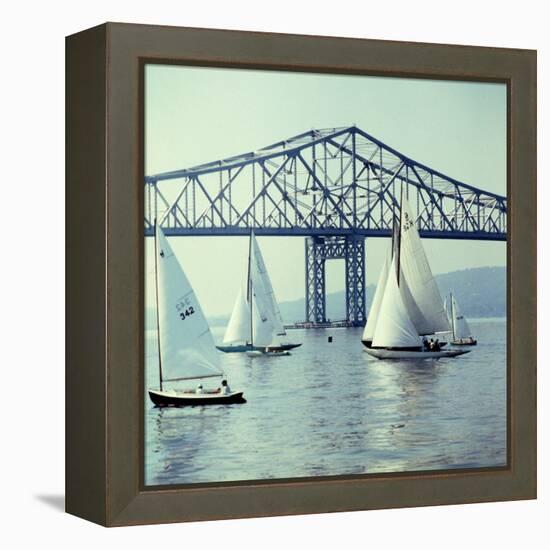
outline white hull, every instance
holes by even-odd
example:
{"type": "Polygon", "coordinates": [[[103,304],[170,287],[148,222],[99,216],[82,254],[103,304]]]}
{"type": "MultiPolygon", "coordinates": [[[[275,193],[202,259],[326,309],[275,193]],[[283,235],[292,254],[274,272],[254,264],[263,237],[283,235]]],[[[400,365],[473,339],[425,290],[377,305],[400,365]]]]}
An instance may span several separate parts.
{"type": "Polygon", "coordinates": [[[429,359],[433,359],[449,357],[453,357],[467,353],[471,350],[464,350],[460,349],[454,350],[428,351],[408,351],[392,350],[380,348],[368,348],[363,350],[370,355],[379,359],[416,359],[420,360],[429,359]]]}
{"type": "Polygon", "coordinates": [[[477,345],[477,340],[472,337],[468,337],[470,338],[463,338],[457,339],[452,341],[451,344],[456,346],[477,345]]]}

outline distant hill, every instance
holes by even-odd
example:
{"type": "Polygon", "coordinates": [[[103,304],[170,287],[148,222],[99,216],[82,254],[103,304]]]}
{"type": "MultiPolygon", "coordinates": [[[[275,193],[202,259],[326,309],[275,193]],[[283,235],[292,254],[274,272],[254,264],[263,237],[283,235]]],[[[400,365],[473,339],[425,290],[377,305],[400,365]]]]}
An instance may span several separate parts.
{"type": "Polygon", "coordinates": [[[436,276],[437,283],[443,296],[452,291],[456,298],[463,313],[469,318],[494,317],[506,317],[506,267],[488,267],[456,271],[436,276]]]}
{"type": "MultiPolygon", "coordinates": [[[[443,297],[452,291],[456,297],[462,311],[469,318],[490,317],[502,317],[506,315],[506,267],[483,267],[456,271],[436,276],[436,280],[443,297]]],[[[341,291],[327,295],[327,316],[333,320],[345,318],[345,293],[341,291]]],[[[280,306],[283,317],[287,323],[302,321],[304,317],[305,301],[302,299],[294,301],[281,303],[280,306]]],[[[375,285],[369,285],[366,289],[366,300],[367,312],[370,308],[375,290],[375,285]]]]}
{"type": "MultiPolygon", "coordinates": [[[[436,280],[443,297],[452,291],[456,298],[463,313],[469,318],[502,317],[506,316],[506,267],[484,267],[456,271],[436,276],[436,280]]],[[[283,318],[287,324],[304,321],[305,299],[300,299],[295,301],[281,302],[280,307],[283,318]]],[[[345,292],[327,294],[327,317],[335,320],[345,318],[345,292]]],[[[147,308],[146,315],[146,328],[155,328],[155,317],[153,308],[147,308]]],[[[216,316],[208,319],[212,326],[225,326],[228,321],[228,316],[216,316]]],[[[375,285],[369,285],[366,289],[366,299],[367,313],[370,308],[375,290],[375,285]]]]}

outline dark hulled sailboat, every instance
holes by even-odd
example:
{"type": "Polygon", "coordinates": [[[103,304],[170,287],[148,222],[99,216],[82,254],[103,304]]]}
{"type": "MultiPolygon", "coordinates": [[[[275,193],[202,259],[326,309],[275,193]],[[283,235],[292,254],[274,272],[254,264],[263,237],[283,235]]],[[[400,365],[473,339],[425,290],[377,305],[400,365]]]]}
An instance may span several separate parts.
{"type": "Polygon", "coordinates": [[[245,403],[242,392],[232,392],[224,382],[218,389],[204,390],[190,390],[174,388],[174,383],[224,377],[223,372],[220,367],[220,360],[208,324],[195,294],[186,276],[161,228],[157,227],[155,233],[155,266],[159,367],[159,389],[148,389],[149,397],[156,406],[173,406],[245,403]],[[168,382],[171,388],[165,388],[168,382]]]}

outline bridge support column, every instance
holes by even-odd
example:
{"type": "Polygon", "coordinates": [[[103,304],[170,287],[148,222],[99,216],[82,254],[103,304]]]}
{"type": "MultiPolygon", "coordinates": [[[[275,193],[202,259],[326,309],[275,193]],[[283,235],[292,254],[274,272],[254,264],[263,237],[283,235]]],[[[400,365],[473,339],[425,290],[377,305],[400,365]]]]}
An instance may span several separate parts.
{"type": "Polygon", "coordinates": [[[345,265],[346,287],[346,312],[348,322],[354,326],[363,326],[366,321],[365,288],[365,239],[362,237],[352,236],[346,238],[345,265]]]}
{"type": "Polygon", "coordinates": [[[331,259],[345,259],[346,305],[346,320],[353,326],[363,326],[366,319],[365,296],[365,241],[364,237],[352,235],[353,236],[323,237],[307,237],[305,245],[306,269],[306,321],[314,323],[327,323],[326,313],[325,262],[331,259]]]}
{"type": "Polygon", "coordinates": [[[316,323],[322,323],[326,322],[326,307],[325,274],[324,237],[307,237],[305,241],[306,275],[306,321],[316,323]]]}

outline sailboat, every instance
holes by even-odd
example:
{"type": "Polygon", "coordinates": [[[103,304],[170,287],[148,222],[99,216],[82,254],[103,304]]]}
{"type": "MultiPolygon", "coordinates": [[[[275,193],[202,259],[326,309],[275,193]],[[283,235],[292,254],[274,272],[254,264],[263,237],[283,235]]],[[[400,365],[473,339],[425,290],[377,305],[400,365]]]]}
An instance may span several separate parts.
{"type": "Polygon", "coordinates": [[[269,354],[274,355],[286,355],[289,350],[300,346],[301,344],[283,342],[286,333],[282,317],[262,254],[253,231],[250,236],[246,291],[241,287],[237,296],[229,323],[225,333],[222,346],[218,346],[219,350],[227,353],[236,352],[246,352],[251,355],[269,354]]]}
{"type": "Polygon", "coordinates": [[[433,276],[406,198],[401,196],[400,219],[395,218],[391,245],[380,275],[372,305],[362,338],[367,353],[381,359],[418,359],[459,356],[468,350],[456,350],[428,349],[426,336],[441,332],[448,332],[450,327],[440,294],[433,276]]]}
{"type": "Polygon", "coordinates": [[[477,340],[472,336],[470,328],[465,317],[461,312],[456,300],[451,291],[449,301],[450,307],[449,316],[451,328],[452,336],[451,344],[459,346],[470,345],[477,345],[477,340]]]}
{"type": "Polygon", "coordinates": [[[217,390],[202,390],[202,379],[221,378],[225,375],[220,367],[220,361],[209,326],[194,292],[162,229],[156,226],[155,233],[155,271],[157,315],[159,369],[159,389],[149,389],[148,394],[156,406],[174,406],[246,403],[242,392],[231,391],[225,379],[217,390]],[[199,388],[190,390],[170,389],[165,388],[167,383],[193,380],[200,381],[199,388]]]}

